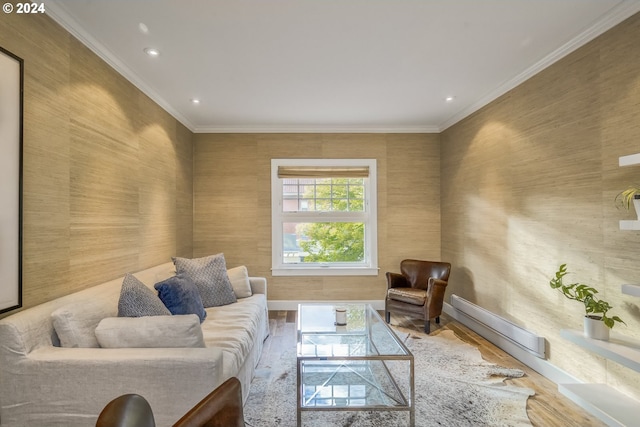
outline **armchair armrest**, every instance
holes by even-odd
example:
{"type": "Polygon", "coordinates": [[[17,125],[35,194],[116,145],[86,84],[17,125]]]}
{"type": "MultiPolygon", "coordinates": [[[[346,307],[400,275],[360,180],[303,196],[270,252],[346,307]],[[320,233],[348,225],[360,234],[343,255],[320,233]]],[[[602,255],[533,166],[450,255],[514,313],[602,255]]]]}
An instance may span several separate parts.
{"type": "Polygon", "coordinates": [[[448,283],[449,282],[431,277],[429,279],[427,291],[427,305],[431,312],[440,313],[442,312],[445,291],[448,283]]]}
{"type": "Polygon", "coordinates": [[[389,272],[386,273],[387,283],[388,289],[392,288],[403,287],[410,287],[410,286],[406,278],[401,274],[389,272]]]}

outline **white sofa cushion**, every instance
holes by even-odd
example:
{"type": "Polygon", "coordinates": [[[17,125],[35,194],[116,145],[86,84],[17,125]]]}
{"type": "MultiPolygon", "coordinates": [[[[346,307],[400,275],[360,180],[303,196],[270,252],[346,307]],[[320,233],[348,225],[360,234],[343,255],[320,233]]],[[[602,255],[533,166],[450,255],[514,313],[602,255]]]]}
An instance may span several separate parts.
{"type": "Polygon", "coordinates": [[[128,317],[111,317],[101,320],[95,330],[95,334],[100,347],[107,348],[168,348],[205,347],[202,331],[200,325],[200,318],[194,314],[186,315],[160,316],[128,317]]]}
{"type": "Polygon", "coordinates": [[[265,316],[264,312],[266,304],[264,295],[256,294],[247,298],[239,299],[237,303],[229,305],[207,309],[207,320],[201,324],[206,347],[217,347],[224,350],[224,372],[232,375],[240,369],[250,353],[252,348],[255,344],[256,337],[264,337],[264,331],[259,319],[265,316]]]}
{"type": "Polygon", "coordinates": [[[106,317],[115,315],[115,307],[112,307],[102,301],[92,300],[87,300],[82,303],[71,303],[63,306],[51,312],[51,317],[54,328],[62,347],[77,348],[96,348],[100,346],[95,335],[95,330],[100,321],[106,317]]]}
{"type": "Polygon", "coordinates": [[[238,299],[250,297],[252,295],[252,291],[246,266],[239,266],[227,270],[228,275],[234,292],[238,299]]]}

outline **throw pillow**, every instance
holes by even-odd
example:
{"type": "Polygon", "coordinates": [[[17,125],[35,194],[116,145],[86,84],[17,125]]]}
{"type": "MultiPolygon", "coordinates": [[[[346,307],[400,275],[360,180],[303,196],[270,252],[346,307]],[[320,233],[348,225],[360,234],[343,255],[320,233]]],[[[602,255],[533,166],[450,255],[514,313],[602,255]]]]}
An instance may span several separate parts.
{"type": "Polygon", "coordinates": [[[222,253],[215,255],[201,258],[189,259],[176,257],[172,258],[178,274],[184,273],[192,279],[196,285],[200,293],[204,307],[210,307],[226,305],[237,301],[227,273],[224,255],[222,253]]]}
{"type": "Polygon", "coordinates": [[[131,274],[127,274],[124,278],[118,304],[118,317],[136,317],[147,316],[170,315],[170,312],[154,292],[131,274]]]}
{"type": "Polygon", "coordinates": [[[173,315],[197,314],[201,323],[205,319],[207,314],[204,308],[198,289],[195,284],[189,277],[184,274],[180,274],[169,278],[154,285],[160,299],[173,315]]]}
{"type": "Polygon", "coordinates": [[[103,318],[115,315],[115,306],[99,301],[92,301],[90,300],[66,305],[57,309],[51,313],[51,317],[54,328],[62,347],[77,348],[96,348],[100,346],[96,339],[94,331],[99,323],[103,318]]]}
{"type": "Polygon", "coordinates": [[[95,330],[95,334],[100,347],[107,348],[164,348],[205,347],[200,321],[197,315],[191,314],[190,315],[129,317],[113,317],[102,319],[95,330]]]}
{"type": "Polygon", "coordinates": [[[233,290],[235,294],[238,299],[248,297],[252,295],[252,291],[246,266],[239,266],[230,269],[227,271],[233,290]]]}

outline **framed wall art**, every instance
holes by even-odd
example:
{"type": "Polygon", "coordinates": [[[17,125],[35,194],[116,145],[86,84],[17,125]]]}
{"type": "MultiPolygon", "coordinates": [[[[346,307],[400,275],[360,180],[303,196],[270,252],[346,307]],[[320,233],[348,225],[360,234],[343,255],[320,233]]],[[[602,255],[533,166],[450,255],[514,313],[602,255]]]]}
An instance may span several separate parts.
{"type": "Polygon", "coordinates": [[[22,192],[23,86],[23,60],[0,46],[0,313],[16,309],[22,306],[22,192]]]}

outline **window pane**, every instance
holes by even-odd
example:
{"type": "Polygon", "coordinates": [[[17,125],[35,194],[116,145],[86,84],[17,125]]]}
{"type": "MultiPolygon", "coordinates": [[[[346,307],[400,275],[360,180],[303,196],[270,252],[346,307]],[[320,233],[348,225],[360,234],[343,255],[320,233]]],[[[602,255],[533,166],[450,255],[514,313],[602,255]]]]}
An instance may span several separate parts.
{"type": "Polygon", "coordinates": [[[360,178],[324,178],[320,179],[282,179],[283,212],[315,211],[338,212],[364,212],[364,180],[360,178]]]}
{"type": "Polygon", "coordinates": [[[283,263],[301,263],[350,262],[359,263],[365,260],[364,248],[364,222],[316,222],[312,223],[283,223],[283,263]]]}

